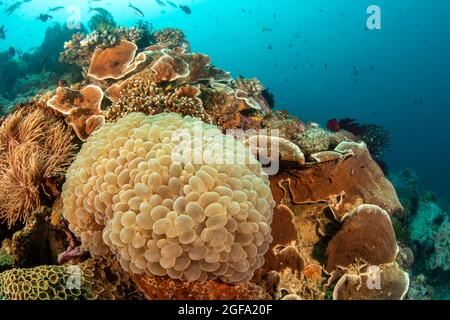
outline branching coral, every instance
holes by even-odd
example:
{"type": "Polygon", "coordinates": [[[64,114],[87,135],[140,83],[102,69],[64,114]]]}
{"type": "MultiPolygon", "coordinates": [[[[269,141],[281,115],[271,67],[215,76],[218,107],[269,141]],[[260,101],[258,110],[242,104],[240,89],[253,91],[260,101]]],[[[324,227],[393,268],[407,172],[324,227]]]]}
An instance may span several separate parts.
{"type": "Polygon", "coordinates": [[[33,211],[40,207],[42,200],[51,196],[50,191],[42,182],[56,175],[62,175],[70,163],[77,148],[72,144],[73,136],[64,123],[51,117],[44,111],[40,109],[31,110],[27,109],[21,109],[7,117],[0,128],[0,148],[1,152],[0,163],[0,219],[6,221],[10,226],[19,221],[25,221],[33,211]]]}
{"type": "Polygon", "coordinates": [[[172,49],[180,47],[190,50],[190,44],[186,39],[184,34],[182,30],[177,29],[173,28],[166,28],[161,30],[153,32],[152,37],[153,42],[155,43],[151,48],[155,49],[156,48],[165,48],[172,49]]]}
{"type": "Polygon", "coordinates": [[[105,31],[99,33],[96,29],[88,35],[81,33],[74,34],[71,40],[65,43],[64,49],[59,58],[60,62],[68,64],[73,64],[83,68],[87,68],[91,61],[92,56],[97,49],[103,49],[112,47],[118,44],[122,40],[129,41],[135,43],[141,40],[144,36],[145,30],[135,27],[128,28],[120,27],[111,32],[105,31]]]}
{"type": "Polygon", "coordinates": [[[198,88],[190,86],[183,86],[175,90],[167,90],[153,82],[143,73],[133,78],[119,86],[115,86],[116,93],[111,93],[112,87],[106,93],[111,99],[116,100],[111,107],[106,110],[105,114],[107,121],[114,121],[130,113],[137,112],[141,112],[149,115],[153,115],[165,112],[176,112],[182,115],[190,115],[199,118],[208,123],[211,123],[211,119],[205,111],[201,100],[197,97],[200,92],[198,88]],[[119,98],[111,98],[112,94],[119,98]]]}

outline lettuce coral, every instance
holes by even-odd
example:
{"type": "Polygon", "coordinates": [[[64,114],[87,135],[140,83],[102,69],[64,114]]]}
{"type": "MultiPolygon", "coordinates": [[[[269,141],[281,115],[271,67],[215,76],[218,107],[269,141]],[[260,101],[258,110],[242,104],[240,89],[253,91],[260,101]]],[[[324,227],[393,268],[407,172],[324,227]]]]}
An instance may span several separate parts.
{"type": "Polygon", "coordinates": [[[63,188],[64,216],[69,222],[69,227],[80,239],[93,255],[104,255],[111,251],[116,254],[123,269],[139,274],[145,273],[190,281],[203,281],[220,278],[224,282],[237,283],[249,280],[255,271],[264,264],[264,256],[272,239],[270,226],[275,203],[269,186],[268,177],[263,173],[261,165],[245,146],[230,136],[224,136],[217,127],[206,124],[195,118],[166,113],[155,116],[146,116],[141,113],[133,113],[122,118],[116,123],[107,123],[87,140],[67,174],[67,180],[63,188]]]}

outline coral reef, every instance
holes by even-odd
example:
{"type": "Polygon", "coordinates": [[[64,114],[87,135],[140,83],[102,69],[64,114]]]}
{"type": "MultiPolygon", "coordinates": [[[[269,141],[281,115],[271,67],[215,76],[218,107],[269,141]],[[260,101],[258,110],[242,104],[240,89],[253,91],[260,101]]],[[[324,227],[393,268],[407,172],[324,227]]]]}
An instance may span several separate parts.
{"type": "Polygon", "coordinates": [[[179,47],[183,48],[190,51],[190,43],[186,40],[184,32],[181,30],[173,28],[166,28],[155,32],[151,35],[152,41],[156,44],[154,48],[159,47],[157,48],[162,48],[173,49],[179,47]]]}
{"type": "Polygon", "coordinates": [[[410,288],[406,298],[409,300],[432,300],[434,295],[434,289],[426,282],[426,278],[423,274],[419,274],[421,275],[414,276],[411,280],[410,288]]]}
{"type": "Polygon", "coordinates": [[[0,149],[1,153],[0,162],[0,219],[7,222],[10,227],[18,221],[24,222],[30,214],[40,207],[44,199],[53,198],[58,195],[52,194],[53,187],[64,174],[65,170],[69,165],[76,151],[76,147],[72,143],[73,137],[71,133],[61,121],[51,117],[44,111],[40,109],[33,110],[25,108],[17,111],[6,118],[0,128],[0,149]]]}
{"type": "Polygon", "coordinates": [[[95,51],[88,70],[88,76],[97,80],[114,79],[120,79],[126,76],[135,70],[141,63],[145,62],[146,58],[145,54],[140,54],[136,56],[137,46],[132,42],[122,40],[115,45],[115,46],[104,49],[100,48],[95,51]]]}
{"type": "Polygon", "coordinates": [[[67,265],[63,266],[49,265],[41,266],[30,269],[14,269],[6,271],[0,274],[0,299],[15,300],[109,300],[139,299],[143,297],[135,288],[128,275],[121,270],[117,263],[109,259],[97,258],[93,258],[75,266],[67,265]]]}
{"type": "Polygon", "coordinates": [[[90,85],[79,91],[61,87],[58,88],[54,97],[47,101],[47,105],[54,110],[65,116],[65,120],[73,129],[80,140],[85,141],[94,131],[105,123],[105,119],[102,114],[101,105],[104,96],[103,91],[98,86],[90,85]]]}
{"type": "Polygon", "coordinates": [[[106,124],[86,142],[67,173],[67,181],[63,188],[63,196],[65,208],[64,217],[69,220],[71,230],[80,237],[82,242],[93,255],[104,255],[110,250],[117,255],[123,268],[138,274],[146,273],[191,281],[202,281],[219,278],[225,282],[237,283],[249,280],[255,271],[264,264],[264,256],[271,241],[270,226],[274,204],[266,176],[261,172],[261,166],[245,147],[232,138],[222,135],[219,129],[189,117],[183,118],[177,114],[165,114],[147,117],[143,114],[135,113],[124,117],[114,124],[106,124]],[[234,160],[239,150],[243,163],[219,165],[231,156],[234,160]],[[219,152],[216,146],[228,146],[224,152],[219,152]],[[194,136],[194,130],[203,130],[201,136],[194,136]]]}
{"type": "Polygon", "coordinates": [[[264,289],[253,283],[248,282],[235,285],[228,284],[210,280],[203,283],[199,282],[185,282],[173,279],[142,275],[132,275],[132,278],[135,282],[142,290],[147,298],[151,300],[238,300],[270,300],[271,298],[264,289]]]}
{"type": "Polygon", "coordinates": [[[404,299],[409,288],[409,278],[408,274],[400,269],[396,263],[390,263],[392,264],[381,265],[380,270],[372,271],[368,266],[345,274],[337,283],[333,292],[333,296],[334,300],[400,300],[404,299]]]}
{"type": "Polygon", "coordinates": [[[445,271],[449,271],[450,269],[450,221],[447,217],[439,227],[433,238],[434,247],[434,251],[430,259],[429,263],[430,269],[435,269],[439,268],[445,271]]]}
{"type": "MultiPolygon", "coordinates": [[[[132,28],[118,28],[110,15],[96,14],[90,22],[92,32],[72,34],[60,29],[60,33],[71,37],[59,57],[61,64],[40,79],[32,75],[17,81],[8,91],[28,96],[13,114],[3,120],[0,133],[0,216],[6,223],[0,225],[0,272],[0,299],[273,299],[294,300],[319,299],[404,299],[410,283],[408,272],[415,276],[418,269],[426,274],[423,278],[413,277],[411,297],[429,295],[428,274],[439,273],[444,281],[448,278],[448,222],[442,209],[436,216],[432,197],[426,196],[414,181],[413,174],[406,172],[393,177],[406,208],[405,212],[393,186],[386,178],[379,158],[389,144],[388,132],[379,126],[361,125],[350,119],[330,122],[327,130],[314,123],[306,124],[285,111],[274,110],[276,100],[258,79],[232,78],[229,73],[213,66],[208,56],[193,52],[182,30],[166,29],[153,32],[151,25],[143,22],[132,28]],[[280,166],[278,173],[269,178],[262,166],[277,162],[280,166]],[[432,263],[425,263],[414,257],[419,249],[432,263]],[[425,222],[429,229],[421,230],[418,225],[425,222]],[[82,150],[72,144],[75,138],[82,150]],[[75,279],[76,286],[67,285],[75,279]]],[[[4,56],[1,60],[17,71],[23,61],[4,56]]],[[[61,43],[55,29],[46,38],[61,43]]],[[[7,95],[5,106],[17,97],[7,95]]]]}
{"type": "Polygon", "coordinates": [[[96,30],[86,36],[84,33],[80,32],[73,35],[71,40],[66,42],[64,45],[64,51],[60,54],[59,61],[64,64],[75,65],[85,69],[90,65],[92,56],[97,49],[104,49],[113,47],[121,41],[127,41],[135,43],[141,40],[144,36],[144,30],[136,27],[127,28],[123,27],[120,27],[111,32],[106,31],[100,32],[96,30]]]}

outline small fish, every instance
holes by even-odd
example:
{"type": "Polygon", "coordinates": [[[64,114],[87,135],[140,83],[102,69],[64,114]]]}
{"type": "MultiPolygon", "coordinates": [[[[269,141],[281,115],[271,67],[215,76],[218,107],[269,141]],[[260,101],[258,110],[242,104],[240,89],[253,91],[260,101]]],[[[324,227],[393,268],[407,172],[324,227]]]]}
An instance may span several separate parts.
{"type": "Polygon", "coordinates": [[[88,13],[94,12],[93,11],[98,13],[104,17],[110,16],[109,10],[108,12],[106,9],[99,7],[93,7],[95,8],[89,7],[89,9],[88,13]]]}
{"type": "Polygon", "coordinates": [[[273,30],[267,27],[262,27],[262,32],[272,32],[273,30]]]}
{"type": "Polygon", "coordinates": [[[0,39],[1,39],[5,40],[6,38],[6,32],[5,27],[3,24],[0,28],[0,39]]]}
{"type": "Polygon", "coordinates": [[[132,5],[132,3],[130,2],[128,7],[132,8],[138,16],[143,17],[145,16],[143,12],[138,8],[132,5]]]}
{"type": "Polygon", "coordinates": [[[59,10],[64,9],[64,6],[55,6],[57,7],[49,8],[47,12],[52,12],[61,11],[59,10]]]}
{"type": "Polygon", "coordinates": [[[158,5],[162,7],[166,7],[166,5],[163,1],[159,0],[155,0],[158,5]]]}
{"type": "Polygon", "coordinates": [[[181,10],[187,14],[189,14],[189,16],[192,12],[192,11],[189,7],[184,5],[180,5],[181,10]]]}
{"type": "Polygon", "coordinates": [[[272,44],[271,46],[270,44],[268,47],[268,50],[272,50],[273,48],[272,44]]]}
{"type": "Polygon", "coordinates": [[[166,1],[170,6],[174,8],[178,8],[178,5],[171,1],[166,1]]]}
{"type": "Polygon", "coordinates": [[[40,20],[45,23],[46,22],[50,19],[54,19],[53,18],[51,15],[45,14],[41,14],[36,18],[39,20],[40,20]]]}
{"type": "Polygon", "coordinates": [[[16,2],[5,10],[5,11],[9,17],[9,15],[10,15],[22,5],[22,2],[18,1],[16,2]]]}

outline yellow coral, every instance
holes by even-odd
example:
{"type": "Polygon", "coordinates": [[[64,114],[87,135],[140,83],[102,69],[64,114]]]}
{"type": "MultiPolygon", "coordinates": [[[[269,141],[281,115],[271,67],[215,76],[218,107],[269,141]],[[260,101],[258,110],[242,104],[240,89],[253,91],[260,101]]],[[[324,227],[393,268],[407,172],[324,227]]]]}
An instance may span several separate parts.
{"type": "Polygon", "coordinates": [[[223,135],[217,127],[206,124],[195,118],[181,116],[173,113],[148,116],[134,112],[114,124],[108,123],[87,140],[67,174],[67,180],[63,188],[64,216],[70,223],[69,227],[77,235],[93,255],[105,255],[110,250],[118,256],[121,266],[126,270],[139,274],[146,273],[191,281],[202,281],[219,278],[224,281],[234,283],[250,280],[255,270],[264,264],[263,256],[267,251],[272,240],[270,225],[275,204],[269,185],[267,176],[263,173],[261,165],[244,145],[231,137],[223,135]]]}
{"type": "Polygon", "coordinates": [[[122,299],[142,298],[142,294],[136,288],[132,283],[127,274],[121,271],[117,263],[110,259],[96,258],[92,258],[76,266],[43,266],[27,269],[14,269],[0,273],[0,299],[13,300],[108,300],[122,299]]]}

